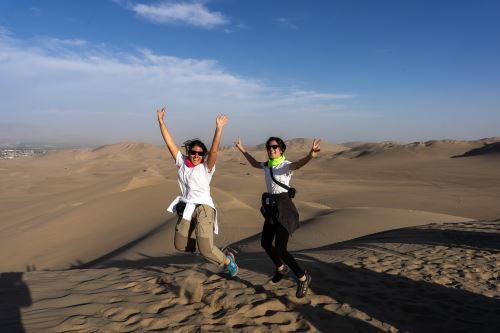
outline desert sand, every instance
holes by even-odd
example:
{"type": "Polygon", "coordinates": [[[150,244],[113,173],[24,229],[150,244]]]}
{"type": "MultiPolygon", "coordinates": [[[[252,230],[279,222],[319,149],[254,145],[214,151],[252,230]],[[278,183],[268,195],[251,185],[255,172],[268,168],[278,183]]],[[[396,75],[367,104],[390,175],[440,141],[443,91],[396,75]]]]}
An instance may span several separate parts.
{"type": "MultiPolygon", "coordinates": [[[[133,142],[113,144],[94,149],[62,150],[39,156],[0,161],[0,332],[500,332],[500,204],[500,137],[472,141],[439,140],[406,144],[396,142],[333,144],[323,142],[320,156],[295,173],[291,183],[298,191],[295,201],[301,215],[301,226],[290,240],[289,249],[313,277],[309,293],[303,300],[295,297],[295,280],[291,273],[277,285],[269,283],[274,267],[260,247],[261,216],[259,210],[260,195],[265,189],[262,171],[251,168],[239,152],[229,146],[221,151],[212,184],[212,195],[218,207],[220,231],[215,244],[235,253],[240,269],[238,277],[230,278],[197,254],[181,253],[172,247],[176,218],[165,209],[179,192],[175,166],[165,147],[133,142]]],[[[295,139],[288,142],[287,159],[294,160],[304,156],[310,147],[311,139],[295,139]]],[[[266,160],[263,146],[249,149],[260,160],[266,160]]]]}

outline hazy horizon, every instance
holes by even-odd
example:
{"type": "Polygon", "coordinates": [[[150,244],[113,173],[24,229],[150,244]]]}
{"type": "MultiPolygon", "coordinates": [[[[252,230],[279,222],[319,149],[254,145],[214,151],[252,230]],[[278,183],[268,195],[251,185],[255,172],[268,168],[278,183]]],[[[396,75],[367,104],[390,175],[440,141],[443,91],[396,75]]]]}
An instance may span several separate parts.
{"type": "MultiPolygon", "coordinates": [[[[91,144],[79,143],[72,143],[38,142],[9,142],[0,140],[0,148],[12,146],[24,146],[23,149],[28,149],[30,148],[37,149],[94,149],[104,146],[117,145],[129,143],[133,143],[142,144],[140,143],[162,146],[165,144],[161,139],[156,142],[152,142],[132,140],[128,140],[104,142],[91,144]]],[[[439,141],[448,141],[471,142],[483,140],[500,140],[500,137],[496,136],[494,137],[490,137],[478,138],[469,140],[463,139],[444,138],[424,140],[405,141],[393,140],[369,141],[356,140],[356,141],[333,142],[322,139],[322,143],[352,146],[350,145],[385,143],[389,142],[404,145],[420,142],[439,141]]],[[[254,148],[265,143],[266,138],[262,142],[248,143],[243,144],[248,148],[254,148]]],[[[233,142],[221,142],[220,148],[222,149],[235,146],[233,142]]],[[[282,137],[286,142],[290,141],[306,139],[312,140],[314,138],[294,138],[282,137]]],[[[209,145],[211,144],[211,139],[199,138],[205,143],[209,145]]],[[[176,143],[179,147],[182,146],[184,141],[176,140],[176,143]]]]}
{"type": "Polygon", "coordinates": [[[169,110],[164,118],[178,144],[194,136],[211,142],[216,114],[228,114],[230,121],[223,134],[222,145],[230,145],[238,135],[249,145],[261,144],[269,135],[286,138],[319,137],[330,143],[395,141],[410,142],[446,139],[473,140],[500,135],[500,103],[496,95],[500,89],[500,47],[498,43],[500,4],[446,1],[437,3],[429,1],[410,2],[386,1],[382,3],[322,1],[311,3],[280,1],[147,1],[118,0],[100,1],[46,2],[10,0],[0,3],[0,142],[33,142],[85,146],[93,146],[126,141],[162,144],[154,110],[166,104],[169,110]]]}

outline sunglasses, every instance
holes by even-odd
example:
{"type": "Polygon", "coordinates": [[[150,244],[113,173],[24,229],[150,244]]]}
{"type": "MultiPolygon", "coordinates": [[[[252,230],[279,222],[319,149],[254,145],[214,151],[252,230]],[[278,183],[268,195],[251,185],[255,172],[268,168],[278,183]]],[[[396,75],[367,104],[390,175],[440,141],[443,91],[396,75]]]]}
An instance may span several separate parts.
{"type": "Polygon", "coordinates": [[[203,151],[189,150],[189,154],[195,156],[193,155],[203,156],[206,154],[203,151]]]}
{"type": "Polygon", "coordinates": [[[275,150],[276,150],[281,147],[278,145],[269,145],[268,147],[267,145],[267,150],[270,150],[271,148],[275,150]]]}

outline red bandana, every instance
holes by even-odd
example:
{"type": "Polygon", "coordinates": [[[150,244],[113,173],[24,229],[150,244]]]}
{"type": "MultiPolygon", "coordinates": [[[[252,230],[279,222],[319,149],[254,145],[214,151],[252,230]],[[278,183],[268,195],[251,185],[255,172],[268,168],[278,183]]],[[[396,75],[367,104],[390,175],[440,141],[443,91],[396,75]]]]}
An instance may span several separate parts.
{"type": "MultiPolygon", "coordinates": [[[[188,156],[186,159],[186,164],[188,167],[189,168],[194,168],[195,166],[191,161],[188,156]]],[[[200,164],[203,163],[203,158],[201,162],[200,164]]]]}

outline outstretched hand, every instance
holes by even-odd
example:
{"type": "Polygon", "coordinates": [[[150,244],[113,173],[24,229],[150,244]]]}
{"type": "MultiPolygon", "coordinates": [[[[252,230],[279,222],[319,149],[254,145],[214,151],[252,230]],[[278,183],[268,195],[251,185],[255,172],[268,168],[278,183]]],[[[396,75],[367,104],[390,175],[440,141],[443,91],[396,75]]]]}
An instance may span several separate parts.
{"type": "Polygon", "coordinates": [[[237,140],[234,142],[235,146],[236,147],[241,151],[245,150],[244,149],[244,148],[241,141],[240,137],[238,136],[237,140]]]}
{"type": "Polygon", "coordinates": [[[313,142],[310,153],[313,158],[317,156],[320,150],[320,143],[321,139],[314,139],[313,142]]]}
{"type": "Polygon", "coordinates": [[[218,115],[216,118],[216,127],[222,129],[227,123],[229,119],[228,118],[226,115],[218,115]]]}
{"type": "Polygon", "coordinates": [[[162,120],[163,120],[166,110],[166,107],[165,106],[160,109],[157,109],[157,117],[159,121],[162,120]]]}
{"type": "Polygon", "coordinates": [[[176,160],[179,150],[175,142],[166,125],[163,120],[164,116],[166,112],[166,107],[164,106],[159,109],[157,109],[157,116],[160,129],[162,136],[173,159],[176,160]]]}

